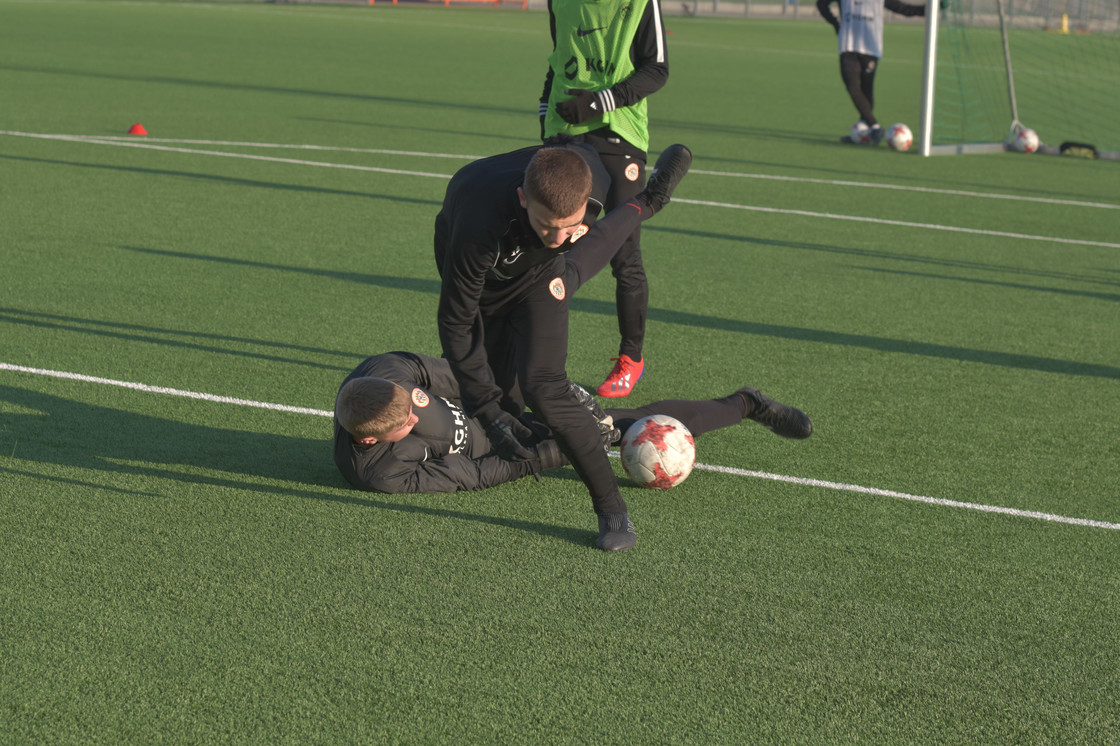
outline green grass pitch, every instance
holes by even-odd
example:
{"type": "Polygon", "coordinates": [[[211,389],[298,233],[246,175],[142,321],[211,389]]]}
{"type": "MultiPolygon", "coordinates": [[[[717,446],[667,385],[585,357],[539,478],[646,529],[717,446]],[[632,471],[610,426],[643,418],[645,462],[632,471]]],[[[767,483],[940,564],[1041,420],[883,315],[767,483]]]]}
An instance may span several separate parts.
{"type": "MultiPolygon", "coordinates": [[[[785,442],[751,423],[699,438],[698,470],[667,492],[636,489],[614,461],[640,539],[636,550],[613,556],[594,550],[595,524],[586,492],[570,468],[477,494],[389,496],[348,491],[330,462],[328,410],[342,377],[367,354],[399,348],[439,354],[431,228],[448,176],[471,159],[534,143],[549,35],[543,12],[469,7],[0,0],[0,743],[1110,743],[1120,731],[1120,501],[1120,171],[1114,163],[1014,154],[934,158],[838,144],[856,116],[840,84],[833,31],[823,22],[669,16],[671,80],[650,102],[653,151],[686,142],[696,160],[676,199],[642,234],[651,288],[646,375],[631,399],[722,396],[748,383],[811,414],[817,430],[807,442],[785,442]],[[205,394],[204,400],[114,382],[205,394]],[[218,397],[304,409],[263,409],[218,397]],[[149,136],[125,136],[138,121],[149,136]]],[[[575,297],[568,373],[596,386],[618,350],[612,279],[602,275],[575,297]]],[[[918,124],[922,27],[891,23],[876,92],[880,119],[918,124]]]]}

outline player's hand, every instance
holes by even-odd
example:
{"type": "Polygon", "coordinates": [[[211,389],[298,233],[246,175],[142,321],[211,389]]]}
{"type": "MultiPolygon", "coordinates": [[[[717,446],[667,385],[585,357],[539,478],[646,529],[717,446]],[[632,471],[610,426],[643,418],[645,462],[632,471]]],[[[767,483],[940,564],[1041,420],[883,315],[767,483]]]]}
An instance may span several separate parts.
{"type": "Polygon", "coordinates": [[[598,95],[590,91],[579,89],[568,89],[564,92],[575,97],[556,104],[556,109],[561,118],[569,124],[580,124],[603,114],[603,107],[598,95]]]}
{"type": "Polygon", "coordinates": [[[539,465],[539,471],[546,471],[569,465],[570,462],[560,449],[557,442],[553,439],[540,442],[536,447],[536,454],[539,465]]]}
{"type": "Polygon", "coordinates": [[[532,440],[532,431],[512,415],[500,408],[497,402],[493,402],[476,414],[483,427],[493,448],[501,458],[508,460],[532,460],[536,453],[525,445],[532,440]]]}

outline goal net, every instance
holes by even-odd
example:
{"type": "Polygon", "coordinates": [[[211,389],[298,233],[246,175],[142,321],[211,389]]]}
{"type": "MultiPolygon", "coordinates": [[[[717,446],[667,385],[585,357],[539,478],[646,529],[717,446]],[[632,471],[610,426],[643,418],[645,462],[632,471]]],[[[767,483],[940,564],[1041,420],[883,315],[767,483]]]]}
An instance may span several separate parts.
{"type": "Polygon", "coordinates": [[[923,97],[923,125],[918,147],[922,155],[998,151],[1020,127],[1034,129],[1042,143],[1039,152],[1120,157],[1120,0],[951,0],[938,12],[938,0],[931,0],[927,9],[926,64],[923,97]]]}

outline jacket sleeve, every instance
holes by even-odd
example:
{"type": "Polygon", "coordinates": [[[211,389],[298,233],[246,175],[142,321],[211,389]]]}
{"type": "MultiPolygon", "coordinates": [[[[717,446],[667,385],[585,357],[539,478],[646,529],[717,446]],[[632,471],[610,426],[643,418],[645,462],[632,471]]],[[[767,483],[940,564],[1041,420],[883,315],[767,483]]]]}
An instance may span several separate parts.
{"type": "MultiPolygon", "coordinates": [[[[548,112],[548,108],[554,77],[554,72],[550,64],[547,70],[541,97],[539,101],[539,115],[541,126],[541,136],[542,142],[545,138],[545,118],[548,112]]],[[[556,21],[555,16],[552,10],[552,0],[548,0],[547,4],[549,15],[550,33],[554,51],[556,44],[556,21]]]]}
{"type": "Polygon", "coordinates": [[[419,354],[414,354],[418,364],[423,370],[423,386],[433,393],[451,400],[461,400],[460,387],[447,359],[419,354]]]}
{"type": "Polygon", "coordinates": [[[397,444],[385,444],[386,448],[379,449],[375,446],[359,459],[353,472],[344,474],[353,486],[361,490],[392,494],[427,493],[446,493],[484,489],[515,480],[533,473],[535,461],[506,461],[493,454],[474,459],[460,453],[420,461],[408,446],[401,447],[397,444]]]}
{"type": "Polygon", "coordinates": [[[452,400],[460,400],[460,392],[458,383],[447,360],[420,353],[396,351],[373,356],[364,367],[363,374],[386,379],[405,387],[419,386],[434,394],[452,400]]]}
{"type": "Polygon", "coordinates": [[[831,8],[832,3],[837,0],[817,0],[816,6],[820,14],[829,24],[833,26],[836,31],[839,32],[840,24],[838,19],[834,14],[831,8]]]}
{"type": "Polygon", "coordinates": [[[885,7],[889,10],[897,14],[910,17],[917,16],[924,16],[926,12],[925,5],[913,5],[897,0],[885,0],[885,7]]]}
{"type": "Polygon", "coordinates": [[[612,86],[610,90],[618,107],[631,106],[661,89],[665,84],[669,76],[669,68],[667,56],[666,34],[660,8],[660,0],[648,0],[643,11],[643,16],[631,45],[630,53],[635,69],[628,77],[612,86]]]}

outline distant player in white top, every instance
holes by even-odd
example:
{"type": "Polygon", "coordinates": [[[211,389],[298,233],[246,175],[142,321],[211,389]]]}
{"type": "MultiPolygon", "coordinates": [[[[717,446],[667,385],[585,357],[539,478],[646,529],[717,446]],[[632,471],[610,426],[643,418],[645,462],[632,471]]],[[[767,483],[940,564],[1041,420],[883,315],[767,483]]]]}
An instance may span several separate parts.
{"type": "MultiPolygon", "coordinates": [[[[860,116],[860,121],[870,128],[870,144],[877,144],[882,140],[884,132],[873,112],[873,93],[874,77],[883,54],[883,8],[905,16],[925,16],[925,7],[905,3],[899,0],[817,0],[817,7],[822,17],[834,27],[837,33],[841,76],[848,93],[860,116]],[[840,7],[840,19],[833,14],[831,6],[835,1],[840,7]]],[[[841,138],[848,142],[857,142],[849,137],[841,138]]]]}

